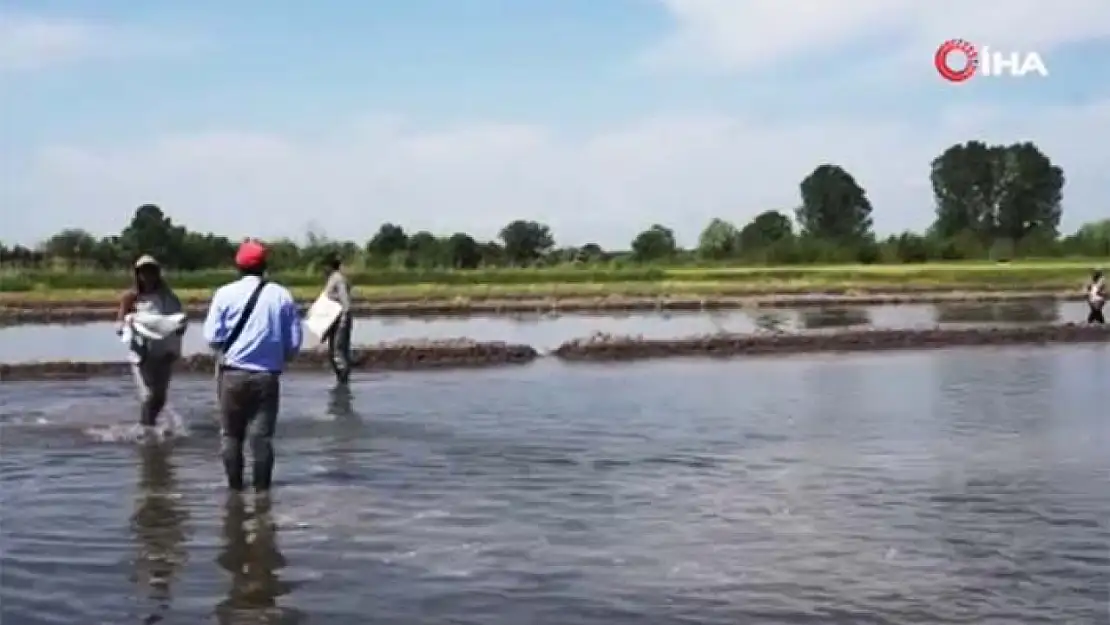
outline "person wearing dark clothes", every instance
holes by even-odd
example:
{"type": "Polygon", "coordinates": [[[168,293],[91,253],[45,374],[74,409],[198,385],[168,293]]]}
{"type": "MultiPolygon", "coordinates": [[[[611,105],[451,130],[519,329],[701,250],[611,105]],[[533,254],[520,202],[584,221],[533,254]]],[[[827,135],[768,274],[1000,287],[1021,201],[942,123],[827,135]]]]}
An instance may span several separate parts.
{"type": "Polygon", "coordinates": [[[1086,322],[1096,324],[1106,324],[1104,311],[1107,295],[1107,288],[1104,273],[1101,271],[1096,271],[1092,274],[1092,278],[1087,290],[1087,299],[1090,311],[1086,322]]]}
{"type": "Polygon", "coordinates": [[[328,346],[329,358],[338,383],[344,385],[348,383],[351,369],[351,337],[353,322],[351,311],[351,288],[349,282],[343,273],[341,260],[336,256],[331,256],[326,263],[328,274],[325,290],[327,297],[341,305],[341,312],[324,337],[328,346]]]}
{"type": "Polygon", "coordinates": [[[235,261],[242,277],[222,287],[215,292],[203,328],[204,338],[218,355],[217,391],[221,420],[221,452],[229,489],[240,492],[244,487],[244,443],[249,429],[253,428],[250,438],[253,461],[252,484],[256,492],[268,492],[271,486],[275,459],[273,441],[279,409],[280,378],[286,364],[298,354],[302,343],[301,317],[297,306],[288,290],[280,285],[266,280],[266,248],[259,242],[248,240],[239,247],[235,261]]]}

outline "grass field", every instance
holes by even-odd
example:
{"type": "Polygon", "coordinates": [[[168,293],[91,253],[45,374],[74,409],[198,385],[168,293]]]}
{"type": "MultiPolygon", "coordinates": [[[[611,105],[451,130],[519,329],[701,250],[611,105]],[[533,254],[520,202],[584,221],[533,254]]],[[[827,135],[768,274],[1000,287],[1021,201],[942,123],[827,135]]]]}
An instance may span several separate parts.
{"type": "MultiPolygon", "coordinates": [[[[1092,269],[1109,263],[1089,260],[1002,263],[937,263],[913,265],[840,265],[824,266],[612,269],[575,268],[420,272],[414,271],[357,272],[351,275],[358,299],[374,301],[542,297],[717,295],[819,291],[950,289],[954,291],[989,290],[1080,289],[1092,269]]],[[[127,273],[91,273],[55,271],[21,272],[0,272],[0,302],[113,302],[128,283],[127,273]]],[[[214,288],[234,278],[233,272],[210,271],[169,275],[169,279],[184,300],[206,299],[214,288]]],[[[275,278],[290,288],[298,298],[314,299],[323,283],[323,276],[303,271],[277,274],[275,278]]]]}

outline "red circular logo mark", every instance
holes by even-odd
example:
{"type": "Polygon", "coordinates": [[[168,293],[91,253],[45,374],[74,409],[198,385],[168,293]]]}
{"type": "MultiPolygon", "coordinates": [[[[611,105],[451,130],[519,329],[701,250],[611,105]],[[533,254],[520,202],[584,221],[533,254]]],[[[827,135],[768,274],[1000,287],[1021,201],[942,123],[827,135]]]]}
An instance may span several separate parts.
{"type": "Polygon", "coordinates": [[[954,39],[942,43],[935,53],[935,67],[941,77],[950,82],[957,83],[964,82],[974,75],[979,65],[978,53],[974,45],[964,40],[954,39]],[[950,65],[949,59],[955,53],[962,53],[966,59],[962,68],[954,68],[950,65]]]}

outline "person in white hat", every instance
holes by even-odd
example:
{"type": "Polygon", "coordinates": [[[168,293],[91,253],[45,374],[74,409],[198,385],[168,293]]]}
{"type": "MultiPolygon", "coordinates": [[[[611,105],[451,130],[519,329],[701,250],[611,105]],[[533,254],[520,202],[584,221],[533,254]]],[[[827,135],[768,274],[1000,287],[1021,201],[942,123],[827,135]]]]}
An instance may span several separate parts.
{"type": "Polygon", "coordinates": [[[134,285],[122,296],[117,316],[117,334],[122,334],[130,323],[132,331],[137,317],[172,316],[179,320],[176,327],[163,336],[157,333],[134,331],[129,332],[129,346],[133,373],[140,392],[140,425],[153,428],[165,405],[174,365],[182,350],[182,338],[186,330],[183,307],[180,300],[163,278],[161,266],[153,256],[143,255],[134,264],[134,285]]]}

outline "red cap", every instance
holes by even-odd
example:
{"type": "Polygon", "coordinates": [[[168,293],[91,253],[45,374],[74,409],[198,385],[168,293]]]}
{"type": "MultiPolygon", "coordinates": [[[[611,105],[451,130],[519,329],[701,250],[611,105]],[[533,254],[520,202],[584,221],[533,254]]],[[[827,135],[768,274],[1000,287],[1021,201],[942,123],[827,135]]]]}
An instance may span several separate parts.
{"type": "Polygon", "coordinates": [[[248,239],[241,244],[235,256],[235,262],[238,267],[244,269],[251,269],[256,268],[262,265],[266,262],[267,251],[263,244],[256,240],[248,239]]]}

